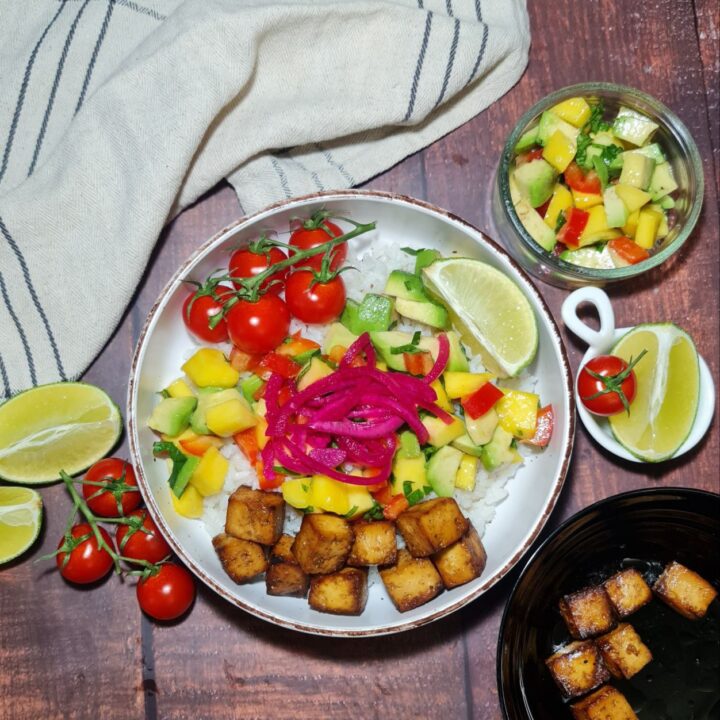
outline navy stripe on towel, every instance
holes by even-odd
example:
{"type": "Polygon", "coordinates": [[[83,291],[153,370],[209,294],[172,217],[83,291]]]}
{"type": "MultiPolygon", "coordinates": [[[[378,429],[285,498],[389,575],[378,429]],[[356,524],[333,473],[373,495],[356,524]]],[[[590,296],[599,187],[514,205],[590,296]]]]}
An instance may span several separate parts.
{"type": "Polygon", "coordinates": [[[32,385],[36,385],[37,383],[34,361],[23,327],[11,303],[3,277],[0,271],[0,294],[16,327],[22,343],[25,352],[32,385]]]}
{"type": "Polygon", "coordinates": [[[108,6],[88,67],[84,79],[80,95],[76,106],[75,113],[79,111],[84,101],[95,64],[102,44],[106,35],[109,24],[115,5],[115,0],[108,0],[108,6]]]}
{"type": "Polygon", "coordinates": [[[460,21],[455,18],[454,27],[454,32],[449,55],[448,61],[441,91],[435,104],[435,108],[441,103],[445,96],[451,75],[458,45],[460,28],[460,21]]]}
{"type": "Polygon", "coordinates": [[[274,169],[277,175],[286,198],[292,198],[292,193],[289,184],[287,176],[285,172],[276,158],[271,156],[271,162],[274,169]]]}
{"type": "Polygon", "coordinates": [[[475,79],[483,59],[487,44],[489,32],[489,27],[483,20],[481,4],[481,0],[475,0],[476,14],[479,22],[483,24],[484,27],[482,40],[480,49],[472,71],[466,83],[466,86],[475,79]]]}
{"type": "Polygon", "coordinates": [[[418,85],[421,74],[429,39],[432,22],[433,13],[428,11],[427,15],[423,38],[413,80],[408,107],[402,122],[408,121],[413,114],[416,98],[418,85]]]}
{"type": "Polygon", "coordinates": [[[8,377],[4,363],[0,355],[0,376],[2,377],[3,385],[3,391],[6,398],[11,395],[11,391],[8,377]]]}

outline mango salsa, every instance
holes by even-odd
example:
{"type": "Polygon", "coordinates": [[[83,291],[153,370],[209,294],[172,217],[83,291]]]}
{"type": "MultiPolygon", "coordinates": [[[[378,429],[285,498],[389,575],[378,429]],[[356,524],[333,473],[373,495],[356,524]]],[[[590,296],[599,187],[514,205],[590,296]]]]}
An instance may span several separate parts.
{"type": "Polygon", "coordinates": [[[174,510],[179,514],[187,518],[196,519],[201,517],[203,513],[203,497],[191,483],[184,491],[179,499],[174,493],[170,493],[174,510]]]}
{"type": "Polygon", "coordinates": [[[499,400],[495,406],[500,426],[514,437],[528,439],[534,436],[537,424],[537,414],[539,406],[539,398],[537,394],[514,390],[506,390],[504,397],[499,400]]]}
{"type": "Polygon", "coordinates": [[[201,348],[195,352],[193,356],[182,365],[182,369],[196,386],[201,388],[208,387],[231,388],[238,384],[240,373],[232,367],[220,350],[213,348],[201,348]]]}
{"type": "Polygon", "coordinates": [[[229,465],[228,460],[221,454],[217,448],[211,446],[206,451],[201,458],[199,463],[190,478],[189,483],[204,497],[216,494],[222,490],[229,465]]]}

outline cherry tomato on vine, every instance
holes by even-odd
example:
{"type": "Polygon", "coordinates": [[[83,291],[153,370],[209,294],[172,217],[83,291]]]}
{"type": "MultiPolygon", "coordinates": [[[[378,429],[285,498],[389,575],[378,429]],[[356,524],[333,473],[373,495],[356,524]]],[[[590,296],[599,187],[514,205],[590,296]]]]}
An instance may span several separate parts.
{"type": "MultiPolygon", "coordinates": [[[[272,247],[263,252],[254,252],[249,248],[243,248],[234,252],[229,261],[229,274],[234,278],[251,278],[266,270],[272,265],[287,259],[287,255],[280,249],[276,247],[272,247]]],[[[275,294],[280,294],[284,287],[283,283],[289,271],[288,267],[273,274],[261,284],[261,291],[267,290],[275,294]]],[[[237,288],[242,287],[240,283],[234,283],[237,288]]]]}
{"type": "MultiPolygon", "coordinates": [[[[113,559],[105,549],[98,546],[97,540],[90,525],[85,523],[72,526],[70,533],[72,538],[80,538],[84,536],[89,536],[68,552],[59,552],[56,556],[56,563],[63,577],[68,581],[79,584],[86,584],[95,582],[106,576],[113,566],[113,559]],[[70,556],[66,564],[65,562],[66,556],[70,556]]],[[[103,528],[98,528],[104,541],[108,546],[112,547],[111,538],[103,528]]],[[[58,545],[58,551],[66,545],[66,539],[63,535],[58,545]]]]}
{"type": "Polygon", "coordinates": [[[209,325],[210,319],[222,311],[223,303],[232,297],[232,292],[230,288],[218,286],[216,292],[217,299],[209,295],[202,295],[196,296],[195,292],[189,294],[183,304],[182,313],[183,320],[188,330],[199,339],[207,342],[218,343],[227,341],[228,333],[225,319],[221,320],[213,329],[209,325]]]}
{"type": "Polygon", "coordinates": [[[92,465],[86,474],[84,481],[109,483],[109,488],[103,491],[100,486],[89,484],[83,484],[82,489],[84,497],[91,511],[96,515],[103,517],[117,517],[124,515],[138,507],[142,501],[142,497],[137,488],[137,482],[134,470],[131,464],[119,458],[105,458],[92,465]],[[122,484],[136,488],[136,490],[122,490],[122,484]],[[119,499],[121,509],[117,508],[119,499]]]}
{"type": "Polygon", "coordinates": [[[315,276],[312,271],[300,270],[291,274],[286,281],[286,302],[292,315],[305,323],[329,323],[338,318],[342,312],[346,301],[345,285],[339,274],[327,281],[315,281],[315,276]]]}
{"type": "Polygon", "coordinates": [[[238,349],[251,354],[261,354],[269,352],[279,345],[287,337],[289,329],[291,316],[285,302],[274,294],[266,294],[260,296],[256,302],[241,299],[230,308],[226,316],[226,321],[230,340],[238,349]]]}
{"type": "MultiPolygon", "coordinates": [[[[290,237],[289,244],[299,250],[310,249],[327,242],[334,237],[338,237],[344,234],[341,228],[327,219],[321,221],[312,219],[305,222],[303,226],[294,231],[290,237]]],[[[341,243],[332,249],[331,253],[330,270],[335,271],[341,267],[347,256],[347,243],[341,243]]],[[[300,264],[305,267],[309,267],[319,271],[322,263],[323,253],[319,253],[307,259],[300,264]]]]}
{"type": "Polygon", "coordinates": [[[579,374],[577,384],[578,394],[583,404],[591,413],[603,416],[615,415],[625,411],[629,412],[629,408],[635,397],[637,388],[635,375],[632,369],[645,353],[644,349],[637,358],[628,363],[621,358],[610,355],[605,355],[594,357],[585,364],[579,374]]]}
{"type": "Polygon", "coordinates": [[[193,577],[185,568],[173,563],[168,563],[160,566],[157,573],[139,581],[137,587],[137,599],[142,610],[148,615],[158,620],[173,620],[184,614],[190,607],[194,600],[196,591],[193,577]]]}
{"type": "Polygon", "coordinates": [[[141,529],[132,532],[129,525],[119,525],[116,532],[116,545],[119,553],[125,557],[137,560],[144,560],[151,563],[158,563],[171,553],[171,549],[160,533],[153,520],[145,509],[137,509],[128,516],[142,518],[142,527],[146,532],[141,529]]]}

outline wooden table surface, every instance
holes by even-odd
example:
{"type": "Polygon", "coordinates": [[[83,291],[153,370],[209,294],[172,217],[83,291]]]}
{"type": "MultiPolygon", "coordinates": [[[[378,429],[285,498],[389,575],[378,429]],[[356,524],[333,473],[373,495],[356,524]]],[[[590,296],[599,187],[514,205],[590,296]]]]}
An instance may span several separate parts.
{"type": "MultiPolygon", "coordinates": [[[[201,586],[193,612],[177,624],[155,625],[140,614],[133,587],[113,577],[93,590],[78,590],[61,581],[50,562],[33,563],[33,559],[53,550],[62,533],[69,502],[62,486],[43,488],[47,522],[42,537],[28,557],[0,571],[0,715],[1,719],[100,718],[359,718],[500,718],[495,676],[495,650],[501,614],[519,567],[483,597],[448,618],[403,635],[363,640],[316,638],[286,631],[243,613],[201,586]]],[[[506,96],[462,128],[368,183],[367,187],[412,195],[442,206],[484,229],[489,221],[484,209],[503,141],[522,111],[553,89],[585,80],[607,80],[641,88],[674,109],[693,134],[703,159],[706,182],[704,209],[696,230],[674,262],[611,292],[619,327],[643,321],[674,321],[692,333],[717,382],[719,289],[718,184],[720,159],[719,58],[720,10],[714,0],[648,0],[639,2],[530,0],[533,41],[528,69],[519,83],[506,96]]],[[[133,302],[114,336],[84,378],[105,387],[124,408],[130,360],[143,320],[166,281],[193,249],[240,214],[235,197],[228,185],[217,186],[165,230],[133,302]]],[[[626,463],[608,456],[578,428],[573,461],[562,495],[543,535],[571,514],[594,501],[625,490],[673,484],[718,491],[718,418],[703,442],[687,456],[656,467],[626,463]]],[[[566,292],[542,284],[541,289],[557,319],[566,292]]],[[[584,348],[564,335],[574,370],[584,348]]],[[[117,452],[127,457],[126,444],[117,452]]]]}

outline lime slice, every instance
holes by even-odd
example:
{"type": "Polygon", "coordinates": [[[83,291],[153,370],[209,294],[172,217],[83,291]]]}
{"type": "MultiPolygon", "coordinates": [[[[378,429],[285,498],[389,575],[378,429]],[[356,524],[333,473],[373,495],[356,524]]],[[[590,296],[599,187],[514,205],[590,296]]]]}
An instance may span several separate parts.
{"type": "Polygon", "coordinates": [[[28,549],[38,537],[42,522],[42,501],[40,495],[34,490],[22,487],[0,487],[0,565],[16,558],[28,549]]]}
{"type": "Polygon", "coordinates": [[[538,333],[536,319],[529,301],[519,286],[500,271],[480,261],[464,258],[439,260],[422,270],[429,291],[443,301],[449,310],[455,325],[461,333],[463,341],[474,352],[480,355],[486,368],[499,376],[516,376],[531,363],[537,353],[538,333]]]}
{"type": "Polygon", "coordinates": [[[117,441],[122,429],[122,420],[118,408],[109,396],[101,389],[89,384],[68,382],[40,386],[18,394],[0,406],[0,478],[24,484],[35,484],[58,480],[61,468],[71,475],[79,473],[107,454],[117,441]]]}
{"type": "Polygon", "coordinates": [[[636,357],[645,349],[647,353],[634,368],[637,385],[636,397],[630,407],[630,415],[624,412],[609,418],[610,426],[617,441],[638,458],[647,462],[658,462],[672,457],[682,445],[692,429],[698,407],[700,375],[697,351],[690,336],[674,324],[640,324],[621,338],[611,352],[627,361],[632,357],[636,357]]]}

